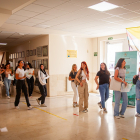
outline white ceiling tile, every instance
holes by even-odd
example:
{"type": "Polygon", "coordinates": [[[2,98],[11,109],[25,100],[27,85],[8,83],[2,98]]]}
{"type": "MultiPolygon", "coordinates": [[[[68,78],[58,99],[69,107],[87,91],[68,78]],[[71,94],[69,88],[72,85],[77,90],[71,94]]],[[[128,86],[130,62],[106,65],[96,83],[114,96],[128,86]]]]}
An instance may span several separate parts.
{"type": "Polygon", "coordinates": [[[47,20],[45,21],[50,20],[56,18],[56,16],[48,15],[44,14],[40,14],[34,17],[34,18],[38,19],[47,20]]]}
{"type": "Polygon", "coordinates": [[[124,6],[123,7],[130,10],[135,11],[140,9],[140,1],[137,2],[124,6]]]}
{"type": "Polygon", "coordinates": [[[9,19],[6,21],[6,23],[11,24],[17,24],[21,22],[21,21],[9,19]]]}
{"type": "Polygon", "coordinates": [[[9,18],[9,19],[22,21],[25,20],[26,20],[30,17],[21,16],[15,15],[11,15],[9,18]]]}
{"type": "Polygon", "coordinates": [[[37,0],[33,3],[36,4],[45,6],[53,8],[51,7],[55,7],[64,3],[67,1],[70,1],[68,0],[55,0],[55,2],[52,0],[37,0]]]}
{"type": "Polygon", "coordinates": [[[113,17],[110,17],[106,19],[103,20],[109,22],[114,22],[123,20],[125,20],[121,18],[116,16],[111,16],[113,17]]]}
{"type": "Polygon", "coordinates": [[[40,24],[33,27],[44,28],[49,28],[50,26],[44,24],[40,24]]]}
{"type": "Polygon", "coordinates": [[[132,12],[128,13],[122,15],[118,15],[123,18],[129,19],[133,18],[138,17],[140,16],[140,14],[134,13],[135,12],[132,12]]]}
{"type": "Polygon", "coordinates": [[[139,17],[134,18],[130,19],[133,21],[140,22],[140,15],[139,17]]]}
{"type": "Polygon", "coordinates": [[[36,25],[36,23],[26,22],[22,22],[18,25],[28,26],[32,26],[36,25]]]}
{"type": "Polygon", "coordinates": [[[34,4],[31,4],[27,6],[22,10],[26,10],[34,12],[41,13],[46,11],[50,9],[49,7],[42,6],[34,4]]]}
{"type": "Polygon", "coordinates": [[[23,10],[21,10],[17,12],[16,11],[15,15],[19,15],[28,17],[32,17],[38,15],[39,13],[29,11],[23,10]]]}
{"type": "Polygon", "coordinates": [[[130,11],[126,9],[124,9],[120,7],[115,9],[111,10],[105,12],[113,15],[118,15],[126,13],[129,13],[130,11]]]}
{"type": "Polygon", "coordinates": [[[60,10],[54,8],[54,9],[49,10],[43,13],[44,14],[55,16],[55,17],[62,16],[69,13],[69,12],[64,11],[60,10]]]}
{"type": "Polygon", "coordinates": [[[88,7],[101,2],[104,0],[70,0],[77,5],[85,7],[88,7]]]}
{"type": "Polygon", "coordinates": [[[121,6],[125,5],[136,2],[137,1],[139,0],[108,0],[108,2],[109,2],[116,5],[121,6]]]}
{"type": "Polygon", "coordinates": [[[26,22],[32,22],[38,24],[46,21],[44,20],[33,18],[29,18],[31,19],[26,20],[26,22]]]}
{"type": "Polygon", "coordinates": [[[58,9],[68,12],[72,12],[83,8],[83,7],[75,5],[75,4],[70,1],[68,2],[67,2],[61,5],[56,7],[56,9],[58,9]]]}

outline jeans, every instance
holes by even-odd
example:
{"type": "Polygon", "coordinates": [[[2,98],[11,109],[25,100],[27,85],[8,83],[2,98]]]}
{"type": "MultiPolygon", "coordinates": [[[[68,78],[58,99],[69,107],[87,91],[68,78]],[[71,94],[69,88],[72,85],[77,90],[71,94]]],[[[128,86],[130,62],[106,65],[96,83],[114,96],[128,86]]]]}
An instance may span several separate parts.
{"type": "Polygon", "coordinates": [[[42,96],[39,98],[37,99],[40,100],[41,100],[41,104],[44,104],[45,102],[45,98],[47,95],[47,89],[46,85],[43,85],[39,84],[39,89],[41,93],[42,96]]]}
{"type": "Polygon", "coordinates": [[[128,97],[126,92],[115,91],[115,103],[114,112],[114,116],[119,116],[119,114],[122,115],[124,115],[125,112],[127,107],[128,101],[128,97]],[[120,113],[119,111],[120,101],[122,97],[123,102],[122,105],[120,113]]]}
{"type": "Polygon", "coordinates": [[[15,106],[18,106],[19,102],[20,102],[21,90],[25,93],[24,94],[26,101],[28,107],[31,106],[29,102],[27,91],[27,88],[25,84],[25,80],[17,80],[16,87],[16,95],[15,102],[15,106]]]}
{"type": "Polygon", "coordinates": [[[105,83],[107,84],[99,85],[99,88],[101,99],[102,108],[105,108],[105,102],[108,100],[109,96],[109,84],[105,83]]]}
{"type": "Polygon", "coordinates": [[[26,79],[28,86],[29,96],[32,96],[32,94],[34,86],[34,80],[33,75],[30,79],[26,78],[26,79]]]}
{"type": "Polygon", "coordinates": [[[137,113],[139,113],[140,115],[140,100],[137,100],[138,99],[140,99],[140,80],[137,80],[136,87],[136,108],[137,113]]]}
{"type": "Polygon", "coordinates": [[[71,86],[74,92],[73,102],[78,102],[78,95],[79,97],[77,87],[75,83],[73,82],[71,82],[71,86]]]}
{"type": "Polygon", "coordinates": [[[4,79],[4,84],[6,89],[6,93],[8,97],[9,95],[9,91],[11,83],[11,79],[10,81],[6,76],[4,79]]]}

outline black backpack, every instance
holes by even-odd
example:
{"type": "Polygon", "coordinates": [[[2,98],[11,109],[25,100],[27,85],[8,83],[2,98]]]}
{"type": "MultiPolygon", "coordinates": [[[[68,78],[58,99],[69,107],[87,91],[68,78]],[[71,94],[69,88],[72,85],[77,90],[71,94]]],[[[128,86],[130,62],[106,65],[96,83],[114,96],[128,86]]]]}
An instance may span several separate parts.
{"type": "Polygon", "coordinates": [[[139,76],[137,75],[134,80],[134,77],[133,80],[133,84],[136,85],[137,81],[139,76]]]}

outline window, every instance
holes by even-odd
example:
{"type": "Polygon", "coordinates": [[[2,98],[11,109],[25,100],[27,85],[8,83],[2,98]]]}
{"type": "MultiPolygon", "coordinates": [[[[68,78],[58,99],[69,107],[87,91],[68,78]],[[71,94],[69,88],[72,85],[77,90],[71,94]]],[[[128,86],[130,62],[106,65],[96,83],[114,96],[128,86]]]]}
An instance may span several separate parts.
{"type": "Polygon", "coordinates": [[[114,71],[115,63],[115,52],[122,52],[123,50],[123,43],[114,43],[110,44],[107,44],[107,66],[109,71],[114,71]]]}

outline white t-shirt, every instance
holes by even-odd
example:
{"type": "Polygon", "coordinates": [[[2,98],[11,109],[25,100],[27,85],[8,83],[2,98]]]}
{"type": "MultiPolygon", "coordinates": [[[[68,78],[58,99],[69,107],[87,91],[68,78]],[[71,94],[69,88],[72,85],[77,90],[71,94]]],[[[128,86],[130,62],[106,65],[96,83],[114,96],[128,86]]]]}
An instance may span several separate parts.
{"type": "Polygon", "coordinates": [[[39,69],[38,74],[38,76],[40,84],[42,85],[46,85],[46,79],[50,78],[49,77],[49,76],[46,71],[46,75],[41,71],[39,69]]]}
{"type": "Polygon", "coordinates": [[[29,79],[31,78],[34,71],[34,69],[32,68],[25,70],[26,77],[29,79]]]}
{"type": "MultiPolygon", "coordinates": [[[[86,80],[87,77],[86,76],[83,70],[82,69],[81,77],[82,75],[82,80],[86,80]]],[[[86,72],[86,74],[87,74],[87,73],[86,72]]]]}
{"type": "MultiPolygon", "coordinates": [[[[19,74],[19,77],[24,77],[25,73],[24,69],[17,68],[16,73],[17,74],[19,74]]],[[[24,80],[25,78],[21,79],[19,80],[24,80]]]]}

